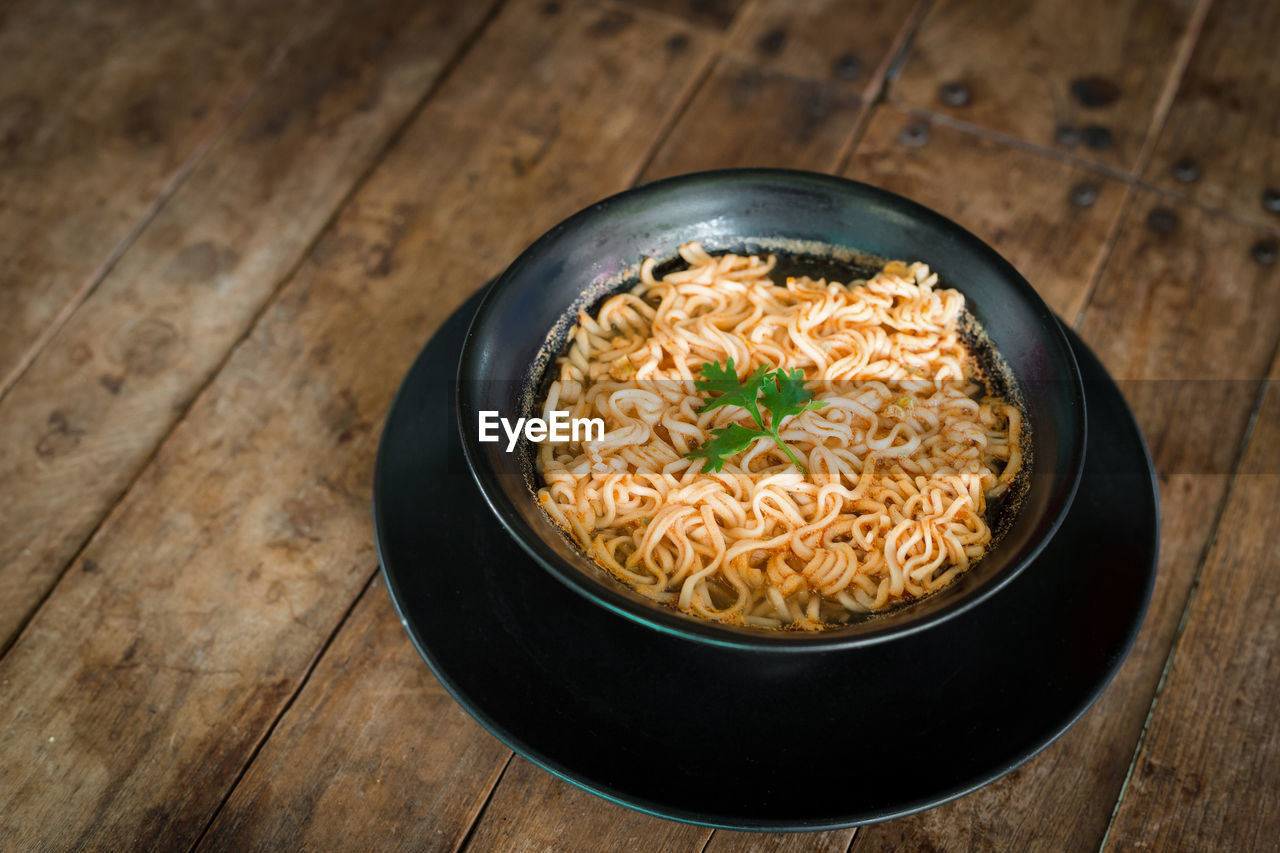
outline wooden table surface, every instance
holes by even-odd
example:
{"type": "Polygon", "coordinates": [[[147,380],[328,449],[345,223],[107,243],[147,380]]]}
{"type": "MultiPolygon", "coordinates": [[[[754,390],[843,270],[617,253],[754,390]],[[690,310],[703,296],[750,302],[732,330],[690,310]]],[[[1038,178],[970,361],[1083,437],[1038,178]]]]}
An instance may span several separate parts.
{"type": "Polygon", "coordinates": [[[0,12],[0,848],[253,848],[669,850],[1272,849],[1280,832],[1280,311],[1280,5],[1270,0],[1047,0],[1039,3],[722,0],[595,2],[298,0],[177,3],[11,0],[0,12]],[[410,361],[443,319],[538,235],[570,213],[641,180],[734,164],[786,166],[844,174],[901,192],[951,216],[1004,252],[1120,378],[1156,458],[1164,516],[1156,594],[1136,646],[1108,691],[1064,737],[1014,773],[964,799],[891,823],[809,835],[755,835],[663,821],[597,799],[514,756],[448,697],[412,648],[378,575],[370,522],[371,470],[382,421],[410,361]]]}

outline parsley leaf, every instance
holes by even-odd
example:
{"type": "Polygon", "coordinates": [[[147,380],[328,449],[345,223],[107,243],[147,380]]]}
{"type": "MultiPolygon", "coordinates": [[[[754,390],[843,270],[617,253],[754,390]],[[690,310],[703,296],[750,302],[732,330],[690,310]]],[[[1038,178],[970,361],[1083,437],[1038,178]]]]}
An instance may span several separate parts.
{"type": "Polygon", "coordinates": [[[719,395],[706,399],[698,412],[703,413],[725,405],[734,405],[746,409],[759,429],[753,429],[734,423],[712,431],[713,438],[685,456],[691,459],[706,459],[703,471],[720,471],[728,457],[745,450],[756,438],[769,436],[806,477],[807,470],[794,453],[780,438],[779,429],[784,418],[824,406],[825,402],[813,401],[813,393],[804,388],[803,370],[796,368],[789,372],[780,369],[771,371],[769,365],[761,365],[743,381],[738,380],[734,362],[730,357],[723,368],[717,363],[704,363],[701,370],[703,379],[694,383],[698,390],[719,395]],[[771,417],[767,426],[760,410],[761,401],[771,417]]]}
{"type": "Polygon", "coordinates": [[[702,407],[697,410],[699,414],[727,405],[736,405],[746,409],[758,426],[764,428],[763,421],[757,402],[760,389],[765,383],[769,370],[768,365],[762,365],[741,384],[738,379],[733,359],[729,358],[724,368],[717,363],[703,363],[701,372],[704,379],[695,381],[695,389],[716,394],[720,396],[706,399],[702,407]]]}
{"type": "Polygon", "coordinates": [[[704,464],[704,471],[720,471],[728,457],[745,450],[756,439],[765,437],[764,433],[731,422],[725,427],[712,430],[713,438],[705,443],[698,449],[686,454],[689,459],[703,458],[708,461],[704,464]]]}
{"type": "Polygon", "coordinates": [[[762,397],[762,401],[772,415],[772,425],[776,429],[786,417],[826,406],[825,402],[813,401],[813,393],[804,388],[803,370],[796,368],[789,374],[782,370],[775,370],[769,377],[771,381],[765,383],[762,397]]]}

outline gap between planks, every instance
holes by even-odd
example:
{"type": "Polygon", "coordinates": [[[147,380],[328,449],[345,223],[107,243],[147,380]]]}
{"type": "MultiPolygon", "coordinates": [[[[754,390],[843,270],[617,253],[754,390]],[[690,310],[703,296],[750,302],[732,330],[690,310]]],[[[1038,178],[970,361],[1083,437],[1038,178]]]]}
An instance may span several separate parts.
{"type": "MultiPolygon", "coordinates": [[[[4,398],[26,372],[36,358],[85,302],[185,181],[253,99],[296,43],[302,24],[297,24],[272,54],[262,71],[233,101],[222,122],[202,139],[163,185],[155,198],[120,241],[112,248],[102,263],[89,274],[76,292],[56,312],[39,335],[29,345],[7,375],[0,379],[0,399],[4,398]]],[[[6,650],[7,646],[0,653],[0,658],[6,650]]]]}
{"type": "MultiPolygon", "coordinates": [[[[644,157],[638,159],[637,166],[628,177],[628,186],[635,186],[639,180],[655,159],[671,132],[685,114],[696,97],[708,80],[717,64],[725,54],[723,48],[731,24],[725,32],[716,34],[719,46],[703,67],[695,82],[688,87],[678,107],[671,111],[660,132],[644,157]]],[[[454,848],[455,852],[466,850],[480,824],[515,757],[515,752],[511,751],[501,770],[479,804],[458,845],[454,848]]],[[[690,26],[689,22],[658,10],[638,9],[628,6],[627,11],[649,16],[683,26],[690,26]]],[[[230,797],[239,781],[239,777],[224,799],[224,804],[230,797]]],[[[334,637],[346,621],[346,615],[334,632],[334,637]]],[[[273,730],[283,716],[283,712],[272,725],[273,730]]],[[[703,850],[710,841],[713,831],[704,843],[703,850]]],[[[484,28],[489,24],[486,20],[484,28]]]]}
{"type": "MultiPolygon", "coordinates": [[[[1044,147],[1005,133],[915,106],[899,103],[888,95],[889,80],[880,81],[880,90],[860,118],[857,136],[861,135],[873,107],[886,100],[912,116],[1036,155],[1072,165],[1101,176],[1121,181],[1125,188],[1119,212],[1111,224],[1100,255],[1087,284],[1085,296],[1071,326],[1079,328],[1118,241],[1127,216],[1142,191],[1174,203],[1186,204],[1245,227],[1258,228],[1257,223],[1245,220],[1228,210],[1214,207],[1146,182],[1141,178],[1154,151],[1199,40],[1212,0],[1199,0],[1159,98],[1144,143],[1130,171],[1087,160],[1070,152],[1044,147]]],[[[1105,850],[1146,738],[1199,588],[1199,583],[1256,422],[1268,383],[1266,379],[1260,384],[1245,432],[1236,448],[1231,477],[1214,512],[1213,522],[1197,561],[1196,571],[1183,604],[1181,616],[1140,733],[1134,743],[1132,756],[1098,849],[1105,850]]],[[[904,40],[888,70],[891,77],[909,57],[910,40],[904,40]]],[[[841,160],[846,167],[856,150],[856,141],[841,160]]],[[[853,852],[859,836],[855,830],[846,853],[853,852]]],[[[1273,362],[1280,353],[1279,344],[1271,357],[1273,362]]]]}
{"type": "Polygon", "coordinates": [[[935,0],[918,0],[873,75],[869,94],[856,121],[843,150],[837,158],[834,174],[844,174],[847,170],[877,107],[888,100],[888,86],[910,53],[913,40],[935,0]]]}
{"type": "MultiPolygon", "coordinates": [[[[275,303],[281,290],[296,274],[357,192],[443,84],[452,74],[456,66],[505,5],[505,0],[498,0],[472,33],[463,39],[437,76],[388,136],[384,143],[338,201],[330,215],[303,246],[296,262],[285,270],[236,339],[211,369],[204,382],[194,389],[188,401],[167,431],[160,436],[140,464],[134,476],[124,486],[113,505],[101,516],[40,598],[25,616],[7,643],[0,650],[0,660],[14,646],[61,583],[62,579],[93,541],[98,532],[148,469],[174,432],[184,422],[187,415],[218,378],[235,352],[250,336],[262,318],[275,303]]],[[[236,116],[251,101],[251,95],[235,111],[236,116]]],[[[158,213],[161,203],[148,215],[147,222],[158,213]]],[[[211,137],[210,144],[225,131],[224,127],[211,137]]],[[[251,89],[255,95],[266,74],[251,89]]],[[[275,69],[277,61],[274,57],[267,70],[275,69]]],[[[146,226],[143,221],[130,240],[146,226]]],[[[336,630],[325,642],[325,648],[336,634],[336,630]]],[[[280,54],[280,61],[288,53],[287,47],[280,54]]],[[[0,398],[8,390],[0,387],[0,398]]],[[[272,729],[279,722],[278,718],[271,723],[272,729]]],[[[287,700],[292,705],[296,693],[287,700]]],[[[338,627],[345,622],[345,614],[338,627]]],[[[83,296],[88,297],[92,287],[83,296]]],[[[109,267],[103,270],[104,277],[109,267]]]]}
{"type": "MultiPolygon", "coordinates": [[[[139,475],[147,469],[172,432],[220,374],[236,349],[248,338],[266,312],[275,302],[282,287],[293,278],[309,256],[316,243],[324,236],[350,201],[385,157],[419,116],[426,105],[452,75],[463,58],[488,29],[505,5],[505,0],[499,0],[468,36],[461,41],[453,54],[400,123],[389,135],[381,148],[335,206],[333,212],[299,255],[298,261],[286,271],[235,343],[231,346],[168,432],[157,443],[151,454],[139,469],[139,475]]],[[[295,688],[248,755],[218,804],[189,848],[192,852],[199,847],[260,753],[308,684],[316,668],[348,622],[361,598],[369,592],[380,569],[375,567],[313,656],[295,688]]],[[[39,609],[39,604],[14,636],[14,643],[39,609]]],[[[499,775],[482,803],[487,803],[503,774],[499,775]]],[[[41,601],[41,606],[58,584],[54,583],[41,601]]],[[[474,817],[466,835],[472,832],[477,821],[474,817]]],[[[93,539],[92,533],[81,550],[93,539]]],[[[511,759],[509,755],[502,774],[511,759]]],[[[67,565],[74,564],[75,557],[67,565]]]]}
{"type": "MultiPolygon", "coordinates": [[[[1173,198],[1242,225],[1252,225],[1229,211],[1215,208],[1141,181],[1159,139],[1202,33],[1213,0],[1199,0],[1171,73],[1158,102],[1151,128],[1134,167],[1133,176],[1119,175],[1128,184],[1120,213],[1108,237],[1102,260],[1088,286],[1088,295],[1072,326],[1079,327],[1119,235],[1120,227],[1140,188],[1165,198],[1173,198]]],[[[1182,612],[1139,734],[1134,743],[1131,758],[1098,847],[1099,853],[1105,850],[1129,787],[1174,661],[1180,649],[1183,636],[1199,591],[1200,580],[1218,534],[1226,507],[1240,474],[1240,467],[1255,429],[1269,381],[1265,378],[1259,386],[1245,430],[1237,447],[1230,476],[1214,514],[1209,533],[1198,556],[1195,572],[1182,607],[1182,612]]],[[[1280,354],[1279,341],[1271,358],[1272,365],[1280,354]]]]}
{"type": "Polygon", "coordinates": [[[1143,174],[1154,151],[1178,92],[1184,79],[1196,46],[1199,42],[1209,10],[1214,0],[1199,0],[1193,12],[1164,88],[1157,101],[1148,133],[1132,170],[1137,177],[1143,174]]]}
{"type": "MultiPolygon", "coordinates": [[[[373,594],[381,567],[377,567],[370,574],[365,583],[340,618],[307,667],[296,688],[249,754],[236,776],[205,824],[188,849],[188,853],[193,853],[200,848],[209,832],[260,754],[309,683],[314,672],[342,631],[350,621],[355,610],[364,596],[373,594]]],[[[483,798],[479,800],[461,840],[453,849],[455,853],[464,849],[469,842],[498,785],[516,754],[509,749],[507,757],[483,798]]]]}
{"type": "Polygon", "coordinates": [[[1174,203],[1186,205],[1242,226],[1280,233],[1280,223],[1264,224],[1242,217],[1230,210],[1210,205],[1196,199],[1148,182],[1140,177],[1140,173],[1130,172],[1082,158],[1068,151],[1045,147],[1011,135],[916,106],[900,102],[890,96],[886,102],[903,112],[934,124],[947,127],[1049,159],[1059,161],[1123,183],[1131,187],[1145,191],[1174,203]]]}
{"type": "Polygon", "coordinates": [[[1085,316],[1094,295],[1100,283],[1114,249],[1118,241],[1130,207],[1136,203],[1135,199],[1139,189],[1134,185],[1126,182],[1118,212],[1104,240],[1100,256],[1085,287],[1085,294],[1076,313],[1070,324],[1072,329],[1078,330],[1085,316]]]}
{"type": "MultiPolygon", "coordinates": [[[[1139,188],[1154,192],[1164,198],[1172,198],[1193,204],[1206,212],[1224,214],[1232,221],[1242,224],[1236,216],[1225,211],[1217,211],[1176,194],[1145,183],[1141,180],[1166,124],[1172,106],[1185,77],[1194,50],[1200,39],[1212,0],[1201,0],[1195,10],[1164,88],[1157,102],[1147,137],[1134,164],[1132,176],[1125,174],[1116,176],[1127,184],[1119,214],[1105,243],[1101,259],[1086,287],[1086,295],[1071,327],[1078,328],[1101,278],[1102,272],[1119,237],[1122,224],[1139,188]]],[[[1215,517],[1209,540],[1216,534],[1218,521],[1215,517]]],[[[1119,796],[1122,797],[1129,778],[1127,774],[1119,796]]],[[[1244,446],[1243,442],[1238,450],[1237,463],[1244,446]]],[[[1155,693],[1163,684],[1163,675],[1155,693]]],[[[1104,839],[1110,830],[1110,821],[1104,839]]],[[[1147,727],[1144,722],[1143,737],[1147,727]]],[[[1120,806],[1117,798],[1116,809],[1120,806]]]]}
{"type": "MultiPolygon", "coordinates": [[[[333,211],[300,252],[297,262],[285,271],[235,341],[194,392],[171,427],[156,442],[114,504],[95,524],[79,547],[0,652],[0,659],[15,645],[74,564],[160,452],[175,431],[224,370],[227,363],[275,303],[282,288],[295,276],[319,241],[409,127],[413,125],[428,102],[451,79],[457,67],[507,4],[505,0],[499,0],[469,35],[460,44],[438,74],[336,204],[333,211]]],[[[61,312],[57,322],[39,339],[42,347],[86,299],[205,154],[252,99],[270,72],[282,61],[295,40],[291,37],[274,55],[257,81],[246,90],[227,119],[197,150],[151,208],[77,296],[76,300],[61,312]]],[[[376,568],[352,599],[307,666],[295,688],[249,754],[190,848],[194,850],[200,845],[259,754],[308,683],[310,677],[349,619],[361,597],[367,593],[377,574],[376,568]]],[[[634,183],[714,68],[714,56],[689,88],[686,96],[629,182],[634,183]]],[[[474,814],[463,840],[471,838],[479,819],[511,761],[512,753],[474,814]]],[[[16,380],[36,356],[40,347],[33,347],[14,374],[16,380]]],[[[634,13],[665,18],[661,13],[627,8],[634,13]]],[[[616,3],[605,2],[600,5],[619,7],[616,3]]],[[[0,397],[8,389],[0,386],[0,397]]]]}
{"type": "Polygon", "coordinates": [[[496,791],[515,757],[514,751],[509,751],[508,756],[496,778],[475,810],[466,831],[458,843],[453,849],[453,853],[457,853],[467,849],[481,821],[491,802],[496,791]]]}
{"type": "MultiPolygon", "coordinates": [[[[1135,187],[1147,190],[1164,197],[1174,198],[1236,221],[1236,217],[1145,183],[1138,179],[1154,146],[1154,141],[1165,119],[1192,52],[1195,40],[1200,31],[1211,0],[1200,0],[1193,26],[1193,33],[1188,36],[1180,54],[1175,73],[1171,75],[1158,107],[1156,121],[1132,174],[1080,159],[1068,153],[1044,148],[965,122],[917,108],[906,108],[906,111],[978,136],[983,136],[1044,156],[1078,165],[1095,172],[1120,179],[1128,185],[1122,207],[1128,207],[1132,202],[1135,187]]],[[[87,297],[138,235],[159,210],[235,117],[256,93],[264,78],[284,57],[292,43],[292,37],[272,58],[266,70],[252,86],[248,87],[225,122],[200,145],[169,182],[155,202],[100,268],[92,275],[73,300],[63,307],[53,322],[33,345],[13,372],[0,387],[1,397],[27,367],[40,350],[87,297]]],[[[455,67],[485,30],[504,4],[497,3],[478,28],[465,40],[437,78],[390,136],[382,150],[359,177],[336,207],[334,213],[300,256],[301,260],[283,275],[260,310],[250,321],[244,332],[214,369],[205,383],[199,387],[181,416],[175,422],[175,426],[183,421],[187,410],[205,393],[208,387],[221,372],[230,356],[256,326],[265,310],[272,304],[281,286],[296,273],[297,268],[310,253],[310,248],[328,228],[333,220],[367,179],[369,175],[420,112],[425,104],[451,75],[455,67]]],[[[911,39],[931,6],[931,0],[919,0],[885,58],[876,70],[872,85],[873,93],[864,103],[862,111],[838,160],[836,171],[840,171],[853,155],[869,122],[873,108],[886,100],[889,80],[892,71],[909,52],[911,39]]],[[[224,797],[197,838],[193,847],[199,845],[247,771],[309,681],[311,674],[347,622],[361,596],[367,594],[377,574],[375,570],[343,614],[310,663],[297,687],[250,754],[224,797]]],[[[721,47],[689,88],[678,109],[674,110],[654,145],[631,176],[629,183],[634,184],[653,159],[672,129],[684,114],[705,83],[716,63],[724,54],[723,46],[729,34],[727,29],[720,37],[721,47]]],[[[466,847],[511,762],[510,755],[502,770],[477,810],[460,846],[466,847]]],[[[1177,647],[1201,570],[1214,534],[1212,534],[1200,559],[1197,574],[1183,611],[1182,621],[1165,666],[1166,675],[1177,647]]],[[[1118,216],[1113,226],[1102,255],[1089,285],[1090,295],[1104,268],[1118,236],[1122,216],[1118,216]]],[[[1244,448],[1251,433],[1262,391],[1260,390],[1244,440],[1238,449],[1235,464],[1237,470],[1244,448]]],[[[158,441],[139,471],[146,470],[161,446],[166,442],[173,428],[158,441]]],[[[14,637],[15,642],[47,598],[48,593],[32,611],[14,637]]],[[[659,11],[631,9],[642,14],[666,18],[670,16],[659,11]]],[[[1213,528],[1215,532],[1226,499],[1218,508],[1213,528]]],[[[1134,752],[1135,760],[1146,732],[1144,724],[1143,735],[1139,740],[1134,752]]],[[[1117,810],[1128,783],[1127,776],[1116,805],[1117,810]]],[[[1152,702],[1153,710],[1163,683],[1163,676],[1152,702]]],[[[86,546],[101,525],[101,521],[85,540],[86,546]]],[[[857,838],[856,828],[848,848],[852,850],[857,838]]],[[[1233,468],[1233,474],[1228,493],[1238,471],[1233,468]]],[[[73,565],[84,546],[68,564],[73,565]]],[[[712,832],[702,847],[710,843],[712,832]]],[[[1074,325],[1078,325],[1081,317],[1077,317],[1074,325]]],[[[691,24],[682,20],[683,25],[691,24]]]]}
{"type": "MultiPolygon", "coordinates": [[[[1215,511],[1209,534],[1197,559],[1197,566],[1186,597],[1177,627],[1139,735],[1135,743],[1131,759],[1098,848],[1099,853],[1105,850],[1123,801],[1126,795],[1176,656],[1180,649],[1182,638],[1200,589],[1200,580],[1216,540],[1225,510],[1241,473],[1241,467],[1258,421],[1265,395],[1273,379],[1269,377],[1261,381],[1240,443],[1237,448],[1232,470],[1221,499],[1215,511]]],[[[1271,359],[1274,374],[1274,366],[1280,358],[1280,342],[1276,342],[1271,359]]]]}
{"type": "Polygon", "coordinates": [[[307,665],[297,686],[285,702],[276,716],[262,733],[209,818],[188,849],[193,852],[200,846],[215,821],[255,760],[303,691],[321,660],[337,638],[343,626],[347,624],[356,607],[363,597],[369,593],[378,572],[376,567],[348,605],[333,629],[324,640],[307,665]]]}
{"type": "MultiPolygon", "coordinates": [[[[1081,157],[1069,151],[1041,146],[1016,136],[913,105],[898,102],[888,92],[889,79],[882,80],[874,103],[886,101],[917,117],[1023,150],[1083,168],[1100,175],[1122,181],[1130,187],[1145,190],[1168,200],[1187,204],[1235,223],[1256,228],[1260,223],[1244,218],[1227,209],[1206,204],[1196,199],[1147,182],[1142,177],[1149,163],[1191,62],[1214,0],[1198,0],[1178,50],[1171,70],[1157,102],[1146,138],[1130,171],[1081,157]]],[[[888,76],[893,78],[910,56],[910,40],[905,38],[888,70],[888,76]]],[[[935,0],[920,0],[919,8],[913,12],[912,36],[935,0]]],[[[1114,238],[1108,241],[1099,267],[1100,271],[1109,255],[1114,238]]],[[[1280,225],[1271,223],[1263,227],[1280,233],[1280,225]]],[[[1098,279],[1095,274],[1086,299],[1085,306],[1098,279]]],[[[846,155],[842,169],[854,152],[856,143],[846,155]]],[[[1072,325],[1077,326],[1083,315],[1083,309],[1072,325]]],[[[1131,194],[1127,192],[1122,208],[1128,204],[1131,194]]]]}
{"type": "MultiPolygon", "coordinates": [[[[1039,146],[1016,137],[921,108],[897,104],[904,112],[954,129],[1084,169],[1095,174],[1120,180],[1126,186],[1120,213],[1112,223],[1098,261],[1086,287],[1085,301],[1071,325],[1078,328],[1117,243],[1127,213],[1142,191],[1174,203],[1189,205],[1237,224],[1257,228],[1257,223],[1245,221],[1227,210],[1205,204],[1140,179],[1159,138],[1203,28],[1212,0],[1200,0],[1157,104],[1149,130],[1132,172],[1087,160],[1069,152],[1039,146]]],[[[1142,731],[1134,746],[1133,758],[1101,842],[1104,848],[1125,792],[1170,667],[1178,648],[1206,559],[1214,541],[1230,491],[1235,482],[1267,385],[1264,381],[1255,398],[1249,424],[1236,451],[1231,478],[1215,512],[1211,530],[1197,562],[1197,571],[1184,604],[1180,623],[1172,643],[1142,731]]],[[[875,72],[871,92],[838,159],[835,171],[842,171],[855,153],[875,108],[889,100],[888,89],[894,71],[910,53],[911,41],[932,4],[932,0],[919,0],[887,55],[875,72]]],[[[644,173],[672,128],[685,113],[710,74],[710,64],[633,177],[644,173]]],[[[464,838],[464,848],[473,835],[498,786],[494,785],[464,838]]],[[[846,850],[853,851],[859,837],[856,827],[846,850]]],[[[702,846],[704,852],[714,836],[714,829],[702,846]]],[[[723,49],[715,56],[717,62],[725,55],[723,49]]],[[[510,764],[509,760],[498,780],[498,785],[510,764]]]]}
{"type": "MultiPolygon", "coordinates": [[[[710,60],[706,62],[693,84],[688,87],[677,108],[670,111],[669,117],[663,124],[655,142],[643,158],[639,159],[638,165],[627,178],[628,187],[634,187],[652,164],[662,149],[662,145],[668,138],[673,130],[684,116],[713,73],[716,67],[725,55],[722,48],[715,51],[710,60]]],[[[718,37],[722,46],[726,36],[722,35],[718,37]]]]}

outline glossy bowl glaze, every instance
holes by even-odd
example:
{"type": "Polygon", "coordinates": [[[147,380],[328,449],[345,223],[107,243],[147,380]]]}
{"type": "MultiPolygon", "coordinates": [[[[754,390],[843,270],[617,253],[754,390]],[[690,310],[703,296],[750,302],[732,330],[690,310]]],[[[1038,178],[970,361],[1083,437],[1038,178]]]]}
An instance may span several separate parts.
{"type": "Polygon", "coordinates": [[[1057,319],[1020,274],[989,246],[948,219],[903,197],[863,184],[826,175],[783,170],[742,169],[690,174],[638,187],[595,204],[552,229],[517,258],[488,290],[467,333],[458,371],[457,410],[465,459],[485,500],[504,528],[543,569],[600,607],[660,631],[698,642],[775,652],[870,645],[917,632],[980,604],[1030,564],[1056,531],[1074,496],[1085,457],[1085,403],[1078,365],[1057,319]],[[513,420],[531,412],[546,370],[562,348],[579,310],[633,284],[642,259],[675,260],[678,246],[696,240],[711,252],[776,253],[783,271],[807,272],[845,281],[871,273],[876,257],[925,262],[939,274],[942,285],[958,289],[1021,393],[1032,441],[1032,461],[1017,505],[993,509],[996,542],[979,562],[947,587],[916,602],[821,633],[723,626],[656,604],[615,580],[580,551],[536,504],[532,448],[524,443],[507,453],[506,442],[479,442],[479,413],[490,410],[513,420]]]}

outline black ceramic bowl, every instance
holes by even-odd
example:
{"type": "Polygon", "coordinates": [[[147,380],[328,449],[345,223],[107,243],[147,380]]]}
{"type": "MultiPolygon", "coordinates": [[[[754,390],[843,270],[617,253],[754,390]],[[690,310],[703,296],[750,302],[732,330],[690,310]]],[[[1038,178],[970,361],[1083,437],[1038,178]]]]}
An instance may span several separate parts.
{"type": "Polygon", "coordinates": [[[689,174],[642,186],[601,201],[558,225],[528,248],[490,287],[468,331],[459,366],[457,403],[464,455],[481,492],[504,528],[546,571],[599,606],[656,629],[699,642],[761,650],[799,650],[874,644],[923,629],[979,604],[1029,565],[1058,528],[1073,498],[1084,460],[1085,402],[1078,366],[1058,321],[1022,276],[992,248],[948,219],[901,196],[849,180],[807,172],[748,169],[689,174]],[[1016,513],[993,524],[1001,534],[984,558],[950,585],[918,602],[823,632],[772,631],[722,625],[655,604],[627,588],[593,563],[541,510],[534,497],[531,447],[478,441],[480,411],[495,411],[512,420],[530,413],[547,366],[560,351],[579,310],[633,284],[643,258],[674,259],[679,245],[698,240],[709,252],[779,253],[781,266],[845,281],[867,275],[867,256],[925,262],[940,275],[941,284],[958,289],[1021,390],[1031,434],[1033,459],[1016,513]]]}

